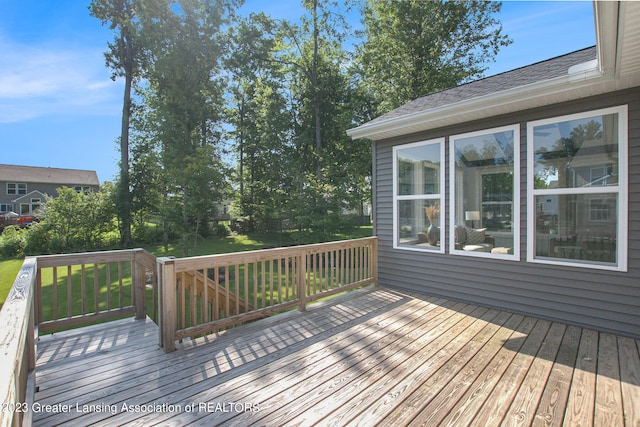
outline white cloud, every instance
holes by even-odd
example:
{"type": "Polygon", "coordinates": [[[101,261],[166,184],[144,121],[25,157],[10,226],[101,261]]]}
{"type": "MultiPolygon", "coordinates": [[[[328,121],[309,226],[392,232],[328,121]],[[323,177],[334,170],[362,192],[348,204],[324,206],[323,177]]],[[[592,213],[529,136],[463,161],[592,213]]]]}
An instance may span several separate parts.
{"type": "Polygon", "coordinates": [[[0,37],[0,52],[3,52],[0,64],[0,122],[8,123],[21,121],[43,116],[62,115],[118,114],[122,83],[110,81],[110,72],[105,68],[103,53],[89,50],[71,50],[58,46],[32,46],[13,43],[0,37]]]}

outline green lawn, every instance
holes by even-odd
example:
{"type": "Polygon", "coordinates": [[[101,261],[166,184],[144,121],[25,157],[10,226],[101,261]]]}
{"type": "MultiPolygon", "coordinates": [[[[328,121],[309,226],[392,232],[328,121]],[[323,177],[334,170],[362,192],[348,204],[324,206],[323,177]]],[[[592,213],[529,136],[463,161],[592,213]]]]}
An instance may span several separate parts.
{"type": "Polygon", "coordinates": [[[22,265],[23,261],[22,259],[9,259],[11,260],[0,261],[0,307],[2,306],[7,297],[17,275],[22,265]]]}

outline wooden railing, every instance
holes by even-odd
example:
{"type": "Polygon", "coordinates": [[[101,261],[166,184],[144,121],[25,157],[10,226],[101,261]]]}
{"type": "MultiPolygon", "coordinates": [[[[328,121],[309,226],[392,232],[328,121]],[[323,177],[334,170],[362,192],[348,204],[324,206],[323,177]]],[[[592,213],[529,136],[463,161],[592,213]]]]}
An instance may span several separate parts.
{"type": "Polygon", "coordinates": [[[30,403],[34,396],[35,384],[35,347],[39,333],[132,315],[139,319],[146,317],[146,299],[147,287],[153,300],[156,289],[156,262],[154,256],[141,249],[30,257],[26,258],[0,313],[0,402],[0,427],[12,425],[30,425],[30,403]]]}
{"type": "Polygon", "coordinates": [[[155,288],[156,263],[154,256],[141,249],[110,251],[63,255],[37,256],[36,303],[35,316],[41,332],[71,327],[91,321],[103,321],[134,314],[138,320],[146,316],[145,303],[146,284],[149,283],[151,290],[155,288]],[[44,300],[51,301],[50,305],[43,305],[44,300]]]}
{"type": "Polygon", "coordinates": [[[34,396],[36,342],[39,333],[132,315],[139,319],[146,318],[148,302],[152,302],[152,316],[160,327],[160,342],[167,352],[175,350],[177,340],[195,337],[296,307],[304,312],[309,301],[377,282],[377,238],[369,238],[293,247],[179,259],[157,258],[142,249],[31,257],[26,258],[0,313],[0,407],[0,426],[30,425],[30,404],[34,396]]]}
{"type": "Polygon", "coordinates": [[[377,278],[377,238],[368,238],[301,246],[178,259],[158,258],[158,264],[161,308],[159,320],[161,343],[167,353],[175,350],[175,341],[200,336],[238,324],[258,319],[274,313],[296,307],[303,312],[308,302],[375,282],[377,278]]]}
{"type": "MultiPolygon", "coordinates": [[[[34,328],[34,295],[36,271],[36,258],[26,258],[0,313],[0,368],[0,427],[23,425],[25,417],[30,417],[30,403],[33,399],[35,383],[34,373],[35,367],[35,340],[36,332],[34,328]]],[[[31,424],[27,419],[26,425],[31,424]]]]}

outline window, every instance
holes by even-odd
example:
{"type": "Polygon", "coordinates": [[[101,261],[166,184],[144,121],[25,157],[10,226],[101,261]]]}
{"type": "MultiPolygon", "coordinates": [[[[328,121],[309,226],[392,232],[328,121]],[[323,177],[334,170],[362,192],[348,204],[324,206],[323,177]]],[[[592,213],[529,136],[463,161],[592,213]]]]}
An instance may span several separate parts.
{"type": "Polygon", "coordinates": [[[23,195],[27,194],[27,185],[24,183],[7,183],[7,194],[10,195],[23,195]]]}
{"type": "Polygon", "coordinates": [[[77,193],[87,193],[91,192],[91,187],[89,186],[75,186],[74,189],[77,193]]]}
{"type": "Polygon", "coordinates": [[[440,229],[444,216],[443,208],[444,186],[444,170],[442,163],[444,156],[444,139],[427,141],[399,146],[393,148],[393,160],[394,234],[394,247],[398,248],[444,252],[444,248],[441,242],[441,234],[440,229]]]}
{"type": "Polygon", "coordinates": [[[14,207],[14,205],[12,204],[0,204],[0,212],[8,212],[13,211],[14,207]]]}
{"type": "Polygon", "coordinates": [[[519,127],[514,125],[506,127],[452,136],[450,143],[450,180],[451,184],[450,213],[450,238],[451,252],[456,254],[519,260],[519,146],[520,142],[519,127]]]}
{"type": "Polygon", "coordinates": [[[528,261],[564,265],[576,265],[626,271],[627,225],[627,107],[623,106],[528,123],[529,154],[528,189],[529,198],[528,261]]]}

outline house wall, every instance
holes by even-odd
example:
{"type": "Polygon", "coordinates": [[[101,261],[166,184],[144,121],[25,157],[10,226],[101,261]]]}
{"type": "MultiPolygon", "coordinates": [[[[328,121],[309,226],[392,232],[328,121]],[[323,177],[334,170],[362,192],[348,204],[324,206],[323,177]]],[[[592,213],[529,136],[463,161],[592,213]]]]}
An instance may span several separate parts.
{"type": "MultiPolygon", "coordinates": [[[[72,188],[76,185],[70,184],[62,184],[40,183],[27,182],[26,198],[30,200],[29,192],[38,191],[52,197],[57,197],[57,189],[64,186],[72,188]]],[[[16,183],[25,183],[22,181],[17,181],[0,181],[0,204],[14,204],[14,211],[19,212],[20,206],[20,202],[13,202],[17,199],[24,199],[25,195],[17,194],[19,195],[7,194],[7,182],[16,183]]],[[[96,186],[90,186],[96,191],[100,188],[96,186]]],[[[40,197],[39,193],[32,196],[36,198],[40,197]]],[[[76,184],[79,185],[88,186],[85,184],[76,184]]],[[[44,199],[41,200],[44,204],[44,199]]]]}
{"type": "MultiPolygon", "coordinates": [[[[396,287],[560,321],[636,337],[640,337],[640,89],[636,88],[606,95],[510,114],[489,119],[376,142],[374,151],[375,203],[375,228],[379,241],[379,283],[385,286],[396,287]],[[628,104],[629,135],[629,161],[628,272],[532,263],[527,262],[527,146],[527,122],[536,120],[616,106],[628,104]],[[442,137],[446,137],[446,200],[448,204],[450,192],[448,136],[514,124],[520,124],[520,220],[520,259],[516,261],[482,258],[450,254],[449,246],[444,253],[410,251],[393,248],[392,146],[442,137]]],[[[441,227],[444,242],[449,242],[449,219],[447,214],[445,227],[441,227]]]]}

